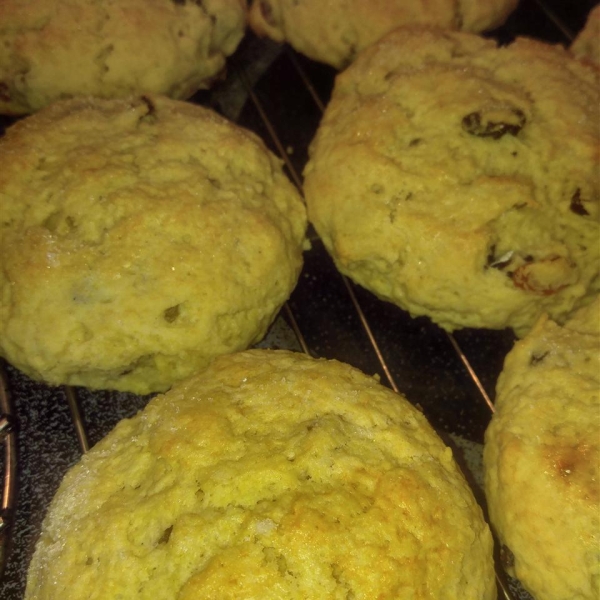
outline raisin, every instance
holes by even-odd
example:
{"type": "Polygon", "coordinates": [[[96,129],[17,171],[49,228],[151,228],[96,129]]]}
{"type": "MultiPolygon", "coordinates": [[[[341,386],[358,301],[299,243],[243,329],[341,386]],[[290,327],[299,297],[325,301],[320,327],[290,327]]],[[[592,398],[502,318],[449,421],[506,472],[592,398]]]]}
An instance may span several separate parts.
{"type": "Polygon", "coordinates": [[[3,82],[0,82],[0,100],[7,102],[11,101],[11,97],[9,88],[7,84],[3,82]]]}
{"type": "Polygon", "coordinates": [[[358,51],[357,45],[354,43],[349,43],[346,53],[346,56],[343,62],[343,69],[354,61],[357,55],[358,51]]]}
{"type": "Polygon", "coordinates": [[[546,357],[549,353],[549,351],[547,351],[540,354],[532,354],[530,360],[530,365],[536,365],[542,362],[546,357]]]}
{"type": "Polygon", "coordinates": [[[571,199],[570,206],[570,210],[574,213],[581,216],[587,216],[590,214],[583,205],[581,197],[581,191],[578,187],[571,199]]]}
{"type": "Polygon", "coordinates": [[[486,262],[486,266],[491,266],[491,265],[495,260],[495,256],[496,246],[494,243],[490,248],[490,249],[487,256],[486,262]]]}
{"type": "Polygon", "coordinates": [[[264,0],[260,0],[259,5],[260,11],[263,17],[268,24],[273,27],[276,27],[277,23],[276,22],[273,13],[272,5],[264,0]]]}
{"type": "Polygon", "coordinates": [[[173,529],[172,525],[165,529],[165,530],[157,542],[159,544],[166,544],[169,540],[173,529]]]}
{"type": "Polygon", "coordinates": [[[163,311],[163,319],[169,323],[173,323],[179,317],[180,313],[180,305],[175,305],[168,308],[163,311]]]}
{"type": "Polygon", "coordinates": [[[496,140],[507,134],[515,136],[521,131],[526,122],[526,115],[519,109],[510,108],[509,111],[511,117],[511,121],[499,121],[488,118],[480,112],[473,112],[465,116],[462,120],[462,128],[471,135],[479,137],[488,137],[496,140]]]}

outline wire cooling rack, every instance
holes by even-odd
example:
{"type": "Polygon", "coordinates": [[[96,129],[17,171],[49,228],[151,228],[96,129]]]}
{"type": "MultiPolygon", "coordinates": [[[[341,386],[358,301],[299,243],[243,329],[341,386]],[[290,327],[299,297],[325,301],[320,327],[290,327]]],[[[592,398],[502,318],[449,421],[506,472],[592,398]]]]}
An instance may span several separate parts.
{"type": "MultiPolygon", "coordinates": [[[[423,411],[437,431],[451,444],[457,446],[457,457],[466,459],[465,470],[479,499],[484,503],[478,484],[478,455],[493,408],[494,386],[505,356],[515,340],[511,331],[462,330],[450,336],[424,318],[414,319],[396,307],[379,300],[338,273],[315,233],[310,231],[312,247],[305,255],[305,265],[296,289],[261,346],[286,348],[347,362],[370,374],[379,374],[382,383],[403,394],[423,411]]],[[[0,364],[0,429],[2,488],[0,508],[0,599],[20,600],[24,593],[27,568],[46,508],[67,469],[90,447],[110,431],[120,419],[131,416],[144,407],[150,397],[70,388],[51,388],[28,379],[9,365],[0,364]]],[[[335,73],[331,68],[313,62],[284,47],[248,34],[231,61],[227,79],[213,90],[197,94],[191,101],[209,106],[260,135],[275,153],[279,154],[292,181],[302,188],[302,170],[307,159],[307,150],[332,89],[335,73]]],[[[585,0],[524,0],[502,28],[489,34],[503,44],[521,35],[567,45],[584,24],[588,11],[598,2],[585,0]]],[[[497,557],[498,598],[513,600],[529,597],[502,572],[502,560],[497,557]]],[[[11,122],[0,120],[0,129],[11,122]]]]}

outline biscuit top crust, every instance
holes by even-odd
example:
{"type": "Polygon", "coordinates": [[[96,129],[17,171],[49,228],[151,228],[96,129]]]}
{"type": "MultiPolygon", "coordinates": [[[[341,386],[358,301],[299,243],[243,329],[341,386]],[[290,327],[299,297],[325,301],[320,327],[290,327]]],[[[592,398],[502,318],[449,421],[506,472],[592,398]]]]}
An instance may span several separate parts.
{"type": "Polygon", "coordinates": [[[486,434],[484,459],[490,517],[502,541],[514,553],[514,572],[537,597],[555,600],[566,598],[596,598],[599,592],[600,491],[600,299],[596,299],[562,327],[547,319],[542,319],[524,339],[518,342],[508,355],[497,388],[496,412],[486,434]]]}
{"type": "Polygon", "coordinates": [[[380,296],[410,310],[413,315],[427,314],[447,330],[463,327],[514,328],[519,335],[526,333],[545,310],[562,321],[582,298],[599,288],[600,104],[598,70],[572,58],[564,48],[522,38],[503,48],[492,41],[472,34],[423,28],[399,28],[368,49],[336,79],[334,91],[310,150],[304,186],[310,218],[342,271],[380,296]]]}
{"type": "Polygon", "coordinates": [[[181,99],[191,96],[197,89],[208,87],[213,79],[223,70],[226,57],[233,53],[244,33],[246,22],[246,0],[27,0],[3,0],[0,4],[0,113],[17,115],[30,113],[55,100],[72,96],[125,97],[133,94],[158,93],[181,99]]]}
{"type": "Polygon", "coordinates": [[[164,390],[217,354],[242,349],[259,340],[296,283],[301,266],[306,215],[300,194],[283,173],[280,161],[269,152],[258,137],[205,108],[175,100],[149,96],[127,100],[70,100],[55,104],[13,125],[0,142],[0,301],[0,354],[31,376],[44,381],[141,392],[164,390]]]}
{"type": "Polygon", "coordinates": [[[575,56],[583,60],[591,62],[600,68],[600,3],[590,11],[585,26],[577,36],[571,45],[570,50],[575,56]]]}
{"type": "Polygon", "coordinates": [[[337,68],[343,68],[352,61],[360,51],[372,44],[396,27],[407,25],[429,25],[447,29],[479,32],[492,29],[502,24],[517,5],[517,0],[329,0],[325,3],[320,0],[253,0],[249,13],[249,24],[258,34],[267,36],[279,42],[287,41],[296,49],[314,60],[325,62],[337,68]]]}
{"type": "Polygon", "coordinates": [[[496,597],[490,535],[477,504],[447,449],[418,411],[405,400],[348,365],[284,351],[251,351],[216,359],[207,370],[151,401],[142,413],[121,423],[67,474],[49,510],[30,570],[26,600],[62,599],[67,589],[71,600],[129,598],[168,600],[263,598],[268,599],[325,599],[409,597],[423,599],[491,600],[496,597]]]}

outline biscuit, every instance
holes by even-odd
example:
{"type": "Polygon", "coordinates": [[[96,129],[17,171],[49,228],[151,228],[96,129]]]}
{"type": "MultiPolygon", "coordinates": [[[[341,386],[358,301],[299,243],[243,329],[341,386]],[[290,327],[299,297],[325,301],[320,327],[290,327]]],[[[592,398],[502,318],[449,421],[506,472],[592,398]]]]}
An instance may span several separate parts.
{"type": "Polygon", "coordinates": [[[518,342],[508,355],[497,386],[496,411],[486,433],[484,450],[485,484],[490,517],[501,541],[511,551],[511,572],[540,600],[597,599],[600,592],[600,299],[582,309],[562,327],[544,317],[525,338],[518,342]]]}
{"type": "Polygon", "coordinates": [[[261,338],[294,287],[301,267],[306,215],[300,194],[284,175],[280,163],[257,137],[200,106],[159,97],[145,97],[128,100],[72,99],[54,104],[10,127],[0,143],[0,349],[0,354],[28,375],[51,384],[67,384],[144,393],[163,390],[205,364],[216,355],[245,348],[261,338]]]}
{"type": "Polygon", "coordinates": [[[203,0],[199,2],[186,0],[75,0],[4,0],[0,5],[0,113],[17,115],[31,113],[58,99],[83,95],[91,95],[106,98],[126,97],[135,94],[163,94],[180,99],[188,98],[198,89],[208,87],[225,66],[226,57],[233,53],[246,30],[246,0],[203,0]]]}
{"type": "Polygon", "coordinates": [[[396,27],[407,25],[427,25],[456,30],[479,32],[492,29],[501,25],[517,5],[518,0],[410,0],[330,0],[324,3],[319,0],[254,0],[251,5],[248,18],[250,27],[257,33],[280,42],[288,42],[293,48],[314,60],[326,63],[339,69],[350,63],[361,50],[375,42],[396,27]]]}
{"type": "Polygon", "coordinates": [[[266,599],[403,598],[485,600],[496,599],[490,531],[449,449],[441,442],[422,414],[400,396],[350,366],[286,351],[254,350],[219,358],[205,371],[156,398],[136,417],[122,422],[66,475],[49,509],[29,570],[26,600],[83,599],[131,598],[165,600],[262,598],[266,599]]]}
{"type": "Polygon", "coordinates": [[[590,11],[585,26],[579,33],[569,48],[573,54],[580,59],[589,61],[600,67],[600,4],[590,11]]]}
{"type": "Polygon", "coordinates": [[[561,320],[599,288],[599,101],[598,70],[571,58],[566,49],[523,38],[506,47],[497,47],[496,42],[469,33],[417,28],[400,28],[364,52],[336,81],[331,99],[311,147],[303,184],[310,218],[340,270],[362,286],[418,316],[425,314],[448,331],[463,327],[512,328],[522,336],[544,311],[561,320]]]}

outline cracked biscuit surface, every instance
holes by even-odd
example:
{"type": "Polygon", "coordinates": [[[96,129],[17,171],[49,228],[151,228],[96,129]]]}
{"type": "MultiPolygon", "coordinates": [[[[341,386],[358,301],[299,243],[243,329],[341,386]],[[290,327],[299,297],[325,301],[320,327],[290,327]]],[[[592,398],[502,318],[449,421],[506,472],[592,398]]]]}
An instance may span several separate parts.
{"type": "Polygon", "coordinates": [[[0,113],[19,115],[33,112],[57,99],[75,96],[90,95],[109,98],[148,93],[162,94],[181,99],[189,97],[198,89],[208,87],[213,79],[223,70],[227,56],[233,53],[244,33],[246,22],[246,0],[152,0],[146,1],[132,0],[5,0],[0,3],[0,113]]]}
{"type": "Polygon", "coordinates": [[[249,12],[249,24],[258,34],[267,36],[279,42],[287,42],[298,51],[315,60],[327,63],[336,68],[343,68],[353,60],[359,52],[395,28],[404,25],[430,25],[448,29],[481,32],[500,26],[517,5],[517,0],[329,0],[253,0],[249,12]]]}
{"type": "Polygon", "coordinates": [[[449,448],[445,446],[421,414],[402,397],[348,365],[284,351],[255,350],[217,358],[208,369],[154,399],[136,417],[123,421],[67,474],[50,506],[29,572],[26,600],[85,599],[138,598],[142,600],[242,599],[259,598],[267,600],[410,598],[425,600],[491,600],[496,597],[490,532],[449,448]]]}
{"type": "Polygon", "coordinates": [[[523,340],[519,341],[508,355],[497,386],[496,411],[486,433],[484,451],[485,482],[490,518],[502,543],[510,550],[510,570],[539,600],[596,599],[600,592],[600,299],[578,312],[562,327],[544,317],[523,340]]]}
{"type": "Polygon", "coordinates": [[[303,184],[310,218],[341,271],[383,299],[394,302],[415,316],[426,315],[449,331],[460,327],[512,328],[522,336],[545,311],[560,321],[599,289],[599,231],[599,101],[598,70],[571,57],[565,49],[522,38],[500,49],[495,42],[472,34],[420,28],[400,28],[367,50],[339,77],[312,146],[303,184]]]}
{"type": "Polygon", "coordinates": [[[257,137],[205,108],[158,96],[125,100],[73,99],[57,103],[11,126],[0,142],[0,299],[0,354],[28,375],[51,384],[68,384],[146,393],[164,389],[207,363],[215,355],[245,348],[261,338],[293,288],[301,267],[306,215],[300,195],[282,172],[281,164],[257,137]]]}

